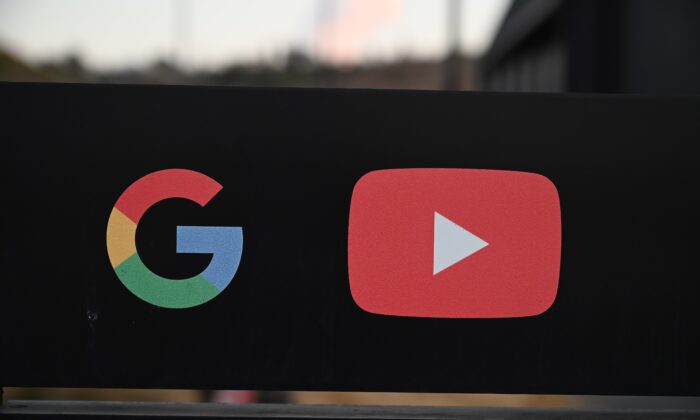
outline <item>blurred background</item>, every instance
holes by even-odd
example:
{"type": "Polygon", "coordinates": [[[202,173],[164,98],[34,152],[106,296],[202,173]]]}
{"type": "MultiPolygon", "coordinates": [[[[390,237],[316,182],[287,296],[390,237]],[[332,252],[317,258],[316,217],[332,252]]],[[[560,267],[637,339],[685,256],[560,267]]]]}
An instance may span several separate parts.
{"type": "MultiPolygon", "coordinates": [[[[700,94],[700,0],[191,0],[0,0],[0,80],[12,81],[221,85],[544,92],[577,92],[664,94],[700,94]]],[[[662,398],[525,395],[222,391],[176,390],[33,389],[5,388],[3,399],[88,399],[161,401],[276,402],[309,403],[562,407],[700,407],[697,398],[662,398]]]]}
{"type": "Polygon", "coordinates": [[[700,2],[693,0],[405,0],[147,0],[0,0],[0,80],[108,83],[140,83],[457,90],[671,94],[700,94],[700,2]]]}
{"type": "Polygon", "coordinates": [[[416,89],[474,89],[474,59],[485,52],[509,6],[509,0],[293,0],[154,0],[146,2],[135,0],[0,0],[0,78],[7,80],[68,81],[118,83],[157,83],[274,86],[396,88],[416,89]]]}

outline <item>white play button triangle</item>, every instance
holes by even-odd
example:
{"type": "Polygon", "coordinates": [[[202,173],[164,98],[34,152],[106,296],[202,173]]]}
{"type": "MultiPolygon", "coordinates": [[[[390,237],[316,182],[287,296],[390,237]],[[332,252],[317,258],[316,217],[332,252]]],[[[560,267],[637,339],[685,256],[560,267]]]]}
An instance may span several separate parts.
{"type": "Polygon", "coordinates": [[[489,244],[483,240],[437,212],[434,213],[434,240],[433,275],[437,274],[447,268],[487,246],[489,244]]]}

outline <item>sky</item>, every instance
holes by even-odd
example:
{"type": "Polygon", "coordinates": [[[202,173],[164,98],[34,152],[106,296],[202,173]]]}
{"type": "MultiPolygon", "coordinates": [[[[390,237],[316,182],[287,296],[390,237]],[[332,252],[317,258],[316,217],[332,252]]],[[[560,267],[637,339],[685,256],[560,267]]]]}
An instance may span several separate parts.
{"type": "MultiPolygon", "coordinates": [[[[144,66],[163,58],[174,58],[179,64],[192,69],[214,69],[233,62],[271,61],[293,48],[306,51],[324,60],[342,64],[351,64],[404,57],[435,58],[442,56],[446,50],[446,30],[447,0],[0,0],[0,46],[31,62],[51,60],[70,54],[77,54],[90,67],[104,70],[144,66]]],[[[510,0],[462,0],[462,49],[466,54],[479,55],[487,48],[510,0]]]]}

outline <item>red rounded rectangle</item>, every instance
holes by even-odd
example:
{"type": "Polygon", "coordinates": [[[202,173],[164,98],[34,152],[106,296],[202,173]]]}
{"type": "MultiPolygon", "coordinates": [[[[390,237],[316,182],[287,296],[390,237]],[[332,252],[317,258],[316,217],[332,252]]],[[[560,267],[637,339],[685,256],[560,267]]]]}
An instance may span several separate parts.
{"type": "Polygon", "coordinates": [[[369,172],[357,181],[352,194],[349,223],[348,256],[350,286],[353,298],[360,307],[369,312],[388,315],[445,318],[497,318],[534,316],[546,311],[556,298],[561,256],[561,213],[557,189],[549,179],[539,174],[511,171],[464,169],[396,169],[369,172]]]}

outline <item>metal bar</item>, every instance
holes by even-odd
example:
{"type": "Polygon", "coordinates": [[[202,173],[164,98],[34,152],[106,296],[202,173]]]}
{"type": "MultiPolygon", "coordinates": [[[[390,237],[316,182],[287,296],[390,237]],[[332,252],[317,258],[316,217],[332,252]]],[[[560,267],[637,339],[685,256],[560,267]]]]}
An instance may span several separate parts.
{"type": "Polygon", "coordinates": [[[253,419],[269,418],[297,420],[302,419],[380,419],[384,420],[457,419],[570,419],[580,420],[597,419],[615,420],[620,419],[700,419],[700,410],[617,410],[585,409],[497,408],[381,406],[292,405],[282,404],[256,404],[234,405],[207,403],[159,403],[113,402],[40,401],[10,401],[0,409],[0,416],[4,419],[51,418],[81,418],[85,419],[122,418],[138,419],[161,418],[193,419],[206,418],[253,419]]]}

